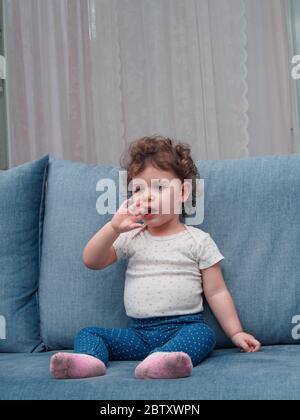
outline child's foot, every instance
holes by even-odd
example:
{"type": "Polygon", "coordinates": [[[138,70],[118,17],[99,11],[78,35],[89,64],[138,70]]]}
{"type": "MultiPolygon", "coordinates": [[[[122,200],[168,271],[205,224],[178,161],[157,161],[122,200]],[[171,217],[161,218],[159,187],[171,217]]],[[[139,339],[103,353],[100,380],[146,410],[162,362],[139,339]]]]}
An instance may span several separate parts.
{"type": "Polygon", "coordinates": [[[166,379],[179,378],[184,377],[191,376],[193,365],[189,355],[183,352],[153,352],[137,366],[135,370],[135,377],[138,379],[166,379]]]}
{"type": "Polygon", "coordinates": [[[106,367],[104,363],[100,360],[92,356],[83,354],[65,353],[57,353],[51,357],[50,364],[50,371],[56,379],[75,379],[92,377],[101,376],[106,373],[106,367]]]}

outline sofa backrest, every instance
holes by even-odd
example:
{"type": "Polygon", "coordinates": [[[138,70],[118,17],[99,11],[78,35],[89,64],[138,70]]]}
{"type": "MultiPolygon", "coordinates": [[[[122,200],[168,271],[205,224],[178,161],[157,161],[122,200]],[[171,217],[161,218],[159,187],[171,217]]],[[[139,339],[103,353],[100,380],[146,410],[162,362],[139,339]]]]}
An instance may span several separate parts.
{"type": "Polygon", "coordinates": [[[44,349],[40,335],[38,301],[37,296],[38,292],[41,230],[43,226],[43,203],[49,155],[45,155],[39,159],[23,164],[5,171],[0,171],[0,353],[24,353],[37,352],[44,349]]]}
{"type": "MultiPolygon", "coordinates": [[[[211,234],[225,258],[221,263],[225,280],[236,304],[244,329],[253,334],[265,345],[295,343],[292,334],[292,318],[300,313],[300,279],[298,264],[300,252],[300,220],[299,216],[300,192],[300,154],[225,160],[197,161],[196,165],[205,184],[205,221],[198,227],[211,234]]],[[[88,326],[127,327],[130,320],[126,317],[123,301],[124,280],[127,261],[121,260],[101,271],[90,270],[82,263],[82,252],[89,239],[111,219],[112,215],[99,215],[96,210],[96,201],[100,194],[95,188],[99,179],[108,178],[118,183],[119,167],[91,165],[58,159],[50,156],[46,195],[39,294],[42,338],[48,349],[73,348],[73,340],[79,329],[88,326]]],[[[210,325],[215,329],[217,336],[217,347],[232,347],[232,343],[225,335],[206,303],[205,315],[210,325]]]]}
{"type": "Polygon", "coordinates": [[[121,261],[101,271],[90,270],[83,264],[82,257],[83,249],[91,237],[104,225],[111,219],[111,215],[100,216],[96,210],[96,201],[100,194],[96,189],[97,182],[102,179],[109,178],[115,181],[117,186],[118,170],[112,166],[89,165],[58,159],[50,156],[49,163],[45,205],[45,211],[39,293],[41,325],[41,334],[44,342],[48,349],[72,348],[74,336],[79,329],[91,325],[101,325],[111,327],[118,325],[122,327],[127,325],[123,301],[124,272],[127,262],[121,261]]]}
{"type": "MultiPolygon", "coordinates": [[[[205,219],[200,229],[209,231],[218,244],[225,258],[222,262],[224,277],[236,304],[244,329],[253,334],[265,345],[286,344],[294,344],[298,342],[293,337],[294,317],[300,314],[300,272],[298,264],[300,253],[300,154],[291,154],[216,161],[198,161],[202,176],[205,180],[205,219]]],[[[206,304],[206,316],[210,324],[217,330],[218,347],[225,347],[230,345],[206,304]]]]}

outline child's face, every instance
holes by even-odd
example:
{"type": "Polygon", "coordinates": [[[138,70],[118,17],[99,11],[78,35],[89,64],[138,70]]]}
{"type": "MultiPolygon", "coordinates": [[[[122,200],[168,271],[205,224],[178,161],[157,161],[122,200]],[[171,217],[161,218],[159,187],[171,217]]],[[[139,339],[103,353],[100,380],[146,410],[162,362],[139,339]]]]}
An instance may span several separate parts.
{"type": "Polygon", "coordinates": [[[182,203],[187,200],[190,192],[189,184],[185,182],[183,184],[176,174],[170,171],[166,171],[156,168],[151,165],[149,165],[132,180],[132,188],[133,200],[136,205],[139,204],[147,209],[150,205],[152,213],[144,217],[144,222],[152,226],[159,226],[175,218],[178,218],[182,211],[182,203]]]}

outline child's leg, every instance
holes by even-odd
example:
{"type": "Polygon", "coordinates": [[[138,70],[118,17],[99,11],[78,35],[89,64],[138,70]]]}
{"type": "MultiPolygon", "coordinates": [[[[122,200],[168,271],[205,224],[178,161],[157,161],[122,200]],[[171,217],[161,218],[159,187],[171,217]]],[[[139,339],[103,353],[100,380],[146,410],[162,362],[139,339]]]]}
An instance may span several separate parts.
{"type": "Polygon", "coordinates": [[[135,376],[140,379],[150,379],[175,378],[189,376],[191,375],[193,366],[198,365],[214,349],[216,342],[214,331],[204,322],[199,322],[182,327],[169,341],[162,346],[151,351],[146,359],[138,365],[135,371],[135,376]]]}
{"type": "Polygon", "coordinates": [[[76,335],[74,346],[74,353],[58,353],[51,358],[50,372],[58,379],[67,378],[83,378],[87,377],[100,376],[105,374],[107,365],[109,360],[141,360],[149,353],[149,349],[133,329],[127,328],[84,328],[76,335]]]}

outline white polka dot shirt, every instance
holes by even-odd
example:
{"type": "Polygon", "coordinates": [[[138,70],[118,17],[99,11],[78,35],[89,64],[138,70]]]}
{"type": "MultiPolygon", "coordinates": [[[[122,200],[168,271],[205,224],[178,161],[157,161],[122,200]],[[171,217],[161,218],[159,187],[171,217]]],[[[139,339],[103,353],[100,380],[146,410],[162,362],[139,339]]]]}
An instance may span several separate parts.
{"type": "Polygon", "coordinates": [[[165,236],[154,236],[149,233],[146,226],[125,233],[121,233],[113,244],[118,259],[127,258],[128,262],[126,273],[124,296],[124,303],[127,316],[135,318],[146,318],[160,316],[171,316],[197,313],[203,311],[203,301],[202,297],[203,289],[200,269],[208,268],[225,258],[210,235],[198,228],[184,224],[186,230],[176,234],[165,236]]]}

